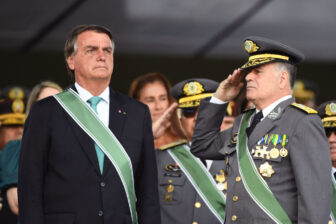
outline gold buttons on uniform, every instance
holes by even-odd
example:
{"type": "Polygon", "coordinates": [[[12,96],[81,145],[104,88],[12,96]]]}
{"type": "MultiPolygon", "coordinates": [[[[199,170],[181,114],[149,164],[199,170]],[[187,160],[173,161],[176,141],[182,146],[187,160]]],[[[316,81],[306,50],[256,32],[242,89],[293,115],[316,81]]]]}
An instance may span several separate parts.
{"type": "Polygon", "coordinates": [[[200,208],[201,207],[201,203],[200,202],[196,202],[195,205],[196,208],[200,208]]]}
{"type": "Polygon", "coordinates": [[[233,197],[233,201],[236,201],[234,202],[238,201],[238,196],[234,195],[233,197]]]}
{"type": "Polygon", "coordinates": [[[236,221],[237,220],[237,216],[235,215],[232,216],[232,221],[236,221]]]}
{"type": "Polygon", "coordinates": [[[236,182],[240,182],[241,181],[241,177],[239,176],[236,177],[236,182]]]}

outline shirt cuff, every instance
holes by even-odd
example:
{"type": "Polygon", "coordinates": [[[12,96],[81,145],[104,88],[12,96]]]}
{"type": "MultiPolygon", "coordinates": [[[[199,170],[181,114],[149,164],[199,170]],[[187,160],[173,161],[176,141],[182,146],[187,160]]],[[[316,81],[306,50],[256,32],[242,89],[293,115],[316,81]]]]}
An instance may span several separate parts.
{"type": "Polygon", "coordinates": [[[223,101],[219,99],[214,96],[212,96],[210,100],[210,103],[219,104],[224,104],[229,102],[227,101],[223,101]]]}

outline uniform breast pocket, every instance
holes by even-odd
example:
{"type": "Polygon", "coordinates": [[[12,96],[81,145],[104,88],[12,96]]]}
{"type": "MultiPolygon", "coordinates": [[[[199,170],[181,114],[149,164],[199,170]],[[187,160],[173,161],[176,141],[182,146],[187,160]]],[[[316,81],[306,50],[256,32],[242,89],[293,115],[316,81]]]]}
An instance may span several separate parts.
{"type": "Polygon", "coordinates": [[[160,178],[159,179],[159,189],[160,203],[166,205],[172,205],[181,203],[183,200],[183,194],[185,193],[186,177],[185,175],[181,173],[180,175],[172,176],[164,176],[160,178]]]}

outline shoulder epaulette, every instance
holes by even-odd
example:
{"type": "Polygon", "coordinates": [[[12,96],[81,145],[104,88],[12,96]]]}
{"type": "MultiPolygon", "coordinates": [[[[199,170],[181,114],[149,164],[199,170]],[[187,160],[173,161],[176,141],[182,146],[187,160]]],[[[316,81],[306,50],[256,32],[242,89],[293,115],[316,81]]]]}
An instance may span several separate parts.
{"type": "Polygon", "coordinates": [[[317,111],[311,108],[304,105],[300,104],[293,102],[295,103],[290,104],[293,106],[296,108],[297,108],[309,114],[317,114],[317,111]]]}
{"type": "Polygon", "coordinates": [[[175,142],[164,145],[160,147],[159,146],[159,150],[163,151],[177,146],[182,145],[188,142],[186,141],[188,140],[181,139],[183,140],[179,140],[175,142]]]}

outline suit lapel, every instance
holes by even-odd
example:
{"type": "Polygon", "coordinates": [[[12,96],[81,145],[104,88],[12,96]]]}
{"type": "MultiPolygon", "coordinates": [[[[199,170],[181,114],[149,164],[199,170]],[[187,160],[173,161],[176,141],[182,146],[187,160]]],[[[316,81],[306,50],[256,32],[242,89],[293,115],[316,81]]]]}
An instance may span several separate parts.
{"type": "MultiPolygon", "coordinates": [[[[71,117],[67,114],[66,117],[77,139],[77,140],[81,146],[81,147],[94,167],[98,175],[100,175],[100,171],[99,166],[97,155],[94,147],[94,143],[92,139],[85,133],[71,117]]],[[[74,85],[71,88],[77,92],[77,91],[74,85]]]]}
{"type": "Polygon", "coordinates": [[[267,116],[258,124],[257,125],[251,134],[248,140],[248,145],[249,149],[253,149],[251,148],[266,134],[273,128],[274,128],[275,124],[281,117],[286,107],[288,107],[291,103],[295,102],[294,101],[293,97],[289,99],[284,101],[278,104],[267,116]]]}
{"type": "MultiPolygon", "coordinates": [[[[109,128],[119,141],[121,142],[121,139],[124,127],[125,121],[127,117],[127,113],[126,106],[125,102],[122,101],[120,97],[118,97],[116,92],[114,92],[110,87],[110,94],[109,123],[109,128]]],[[[107,174],[109,170],[111,165],[112,165],[108,158],[105,156],[104,162],[103,177],[107,174]]]]}

